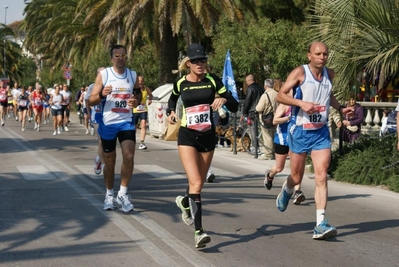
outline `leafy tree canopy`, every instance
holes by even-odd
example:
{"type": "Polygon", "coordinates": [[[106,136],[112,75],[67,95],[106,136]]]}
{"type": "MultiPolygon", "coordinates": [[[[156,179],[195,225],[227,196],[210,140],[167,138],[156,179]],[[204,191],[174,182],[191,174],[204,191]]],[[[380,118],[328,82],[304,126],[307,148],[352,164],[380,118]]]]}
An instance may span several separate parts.
{"type": "Polygon", "coordinates": [[[215,73],[222,73],[223,69],[226,52],[230,50],[232,62],[236,80],[244,80],[245,76],[251,73],[255,75],[259,81],[268,78],[280,78],[285,79],[292,69],[307,62],[306,53],[307,41],[302,37],[305,35],[304,28],[286,20],[279,20],[274,23],[265,17],[258,20],[251,19],[245,24],[230,23],[227,19],[222,19],[217,28],[217,32],[213,38],[214,53],[211,54],[210,62],[214,67],[215,73]]]}

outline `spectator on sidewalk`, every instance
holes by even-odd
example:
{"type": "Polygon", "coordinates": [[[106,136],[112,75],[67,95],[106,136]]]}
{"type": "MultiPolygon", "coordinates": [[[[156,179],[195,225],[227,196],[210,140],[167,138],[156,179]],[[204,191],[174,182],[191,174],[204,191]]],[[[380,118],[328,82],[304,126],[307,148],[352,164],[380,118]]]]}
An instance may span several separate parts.
{"type": "Polygon", "coordinates": [[[274,159],[273,139],[276,129],[274,126],[270,128],[266,127],[262,122],[261,118],[263,114],[267,114],[271,112],[275,113],[278,104],[276,100],[277,92],[273,89],[274,83],[272,79],[266,79],[264,82],[264,93],[261,97],[256,106],[256,110],[259,115],[263,141],[264,147],[260,147],[262,154],[258,159],[269,160],[274,159]]]}
{"type": "Polygon", "coordinates": [[[137,107],[133,109],[134,118],[134,122],[136,126],[137,126],[140,121],[140,144],[138,149],[141,150],[147,149],[147,146],[145,144],[145,140],[147,127],[148,113],[148,105],[151,105],[153,97],[152,92],[150,88],[144,84],[144,80],[143,76],[138,76],[138,81],[141,93],[138,100],[140,101],[139,105],[137,107]],[[148,97],[148,102],[147,100],[148,97]]]}
{"type": "Polygon", "coordinates": [[[348,102],[347,108],[348,107],[352,108],[353,111],[350,112],[346,114],[342,122],[343,127],[342,130],[342,138],[344,142],[352,143],[354,142],[360,137],[361,133],[361,125],[363,122],[364,118],[364,114],[363,109],[360,104],[356,103],[355,97],[351,97],[348,102]]]}
{"type": "Polygon", "coordinates": [[[253,123],[256,117],[256,107],[261,97],[265,92],[261,85],[256,82],[254,77],[251,73],[245,79],[247,86],[246,96],[244,102],[242,110],[242,115],[240,119],[240,122],[244,121],[248,122],[250,130],[251,145],[251,149],[253,149],[255,140],[257,140],[255,134],[254,123],[253,123]]]}

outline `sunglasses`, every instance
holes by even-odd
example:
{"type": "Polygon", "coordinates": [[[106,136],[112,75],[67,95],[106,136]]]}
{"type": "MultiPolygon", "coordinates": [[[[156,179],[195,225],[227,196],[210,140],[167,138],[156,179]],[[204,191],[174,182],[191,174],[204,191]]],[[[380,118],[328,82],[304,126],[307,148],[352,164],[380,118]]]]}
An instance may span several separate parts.
{"type": "Polygon", "coordinates": [[[207,58],[196,58],[198,59],[193,59],[189,61],[193,64],[204,63],[208,62],[207,61],[207,58]]]}
{"type": "Polygon", "coordinates": [[[124,54],[114,54],[113,57],[116,58],[122,58],[120,57],[124,58],[128,55],[124,54]]]}

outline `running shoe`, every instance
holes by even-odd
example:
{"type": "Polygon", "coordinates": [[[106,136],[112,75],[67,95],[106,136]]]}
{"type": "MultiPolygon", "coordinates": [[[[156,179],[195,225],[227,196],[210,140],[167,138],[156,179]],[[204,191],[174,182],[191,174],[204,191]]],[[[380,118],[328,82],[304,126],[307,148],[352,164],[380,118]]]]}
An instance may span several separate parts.
{"type": "Polygon", "coordinates": [[[209,173],[209,176],[208,174],[206,180],[208,183],[212,183],[214,181],[215,177],[216,176],[212,173],[209,173]]]}
{"type": "Polygon", "coordinates": [[[85,132],[86,135],[89,134],[89,130],[87,128],[85,132]]]}
{"type": "Polygon", "coordinates": [[[57,132],[57,134],[60,135],[61,133],[60,129],[58,127],[57,132]]]}
{"type": "Polygon", "coordinates": [[[289,194],[285,191],[285,187],[286,187],[287,182],[286,180],[282,187],[282,189],[276,200],[276,205],[279,211],[284,212],[286,209],[289,203],[289,201],[293,193],[289,194]]]}
{"type": "Polygon", "coordinates": [[[142,142],[139,146],[139,150],[143,150],[147,149],[147,146],[143,143],[142,142]]]}
{"type": "Polygon", "coordinates": [[[38,126],[36,122],[35,121],[34,130],[36,130],[38,126]]]}
{"type": "Polygon", "coordinates": [[[4,120],[1,121],[1,126],[4,126],[5,124],[4,120]]]}
{"type": "Polygon", "coordinates": [[[300,190],[296,190],[294,194],[294,197],[293,204],[298,205],[300,205],[303,201],[307,200],[306,199],[302,191],[300,190]]]}
{"type": "Polygon", "coordinates": [[[37,129],[36,129],[38,133],[40,130],[40,126],[37,126],[37,129]]]}
{"type": "Polygon", "coordinates": [[[182,196],[177,196],[175,200],[176,204],[180,209],[182,212],[182,219],[185,224],[189,226],[191,226],[194,222],[194,221],[191,215],[190,207],[184,207],[183,205],[183,201],[184,197],[182,196]]]}
{"type": "Polygon", "coordinates": [[[94,160],[95,166],[94,165],[94,170],[95,174],[100,175],[102,171],[102,167],[100,159],[101,158],[97,155],[94,160]]]}
{"type": "Polygon", "coordinates": [[[25,128],[20,129],[23,131],[25,131],[25,128]]]}
{"type": "Polygon", "coordinates": [[[126,195],[128,194],[122,196],[118,195],[116,199],[117,203],[121,205],[122,206],[122,210],[127,213],[134,210],[134,206],[133,205],[130,201],[130,195],[126,195]]]}
{"type": "Polygon", "coordinates": [[[57,135],[57,131],[54,131],[53,134],[53,136],[57,135]]]}
{"type": "Polygon", "coordinates": [[[45,125],[47,122],[45,119],[43,123],[45,125]]]}
{"type": "Polygon", "coordinates": [[[94,131],[95,131],[93,126],[92,125],[90,129],[90,133],[93,137],[95,133],[94,131]]]}
{"type": "Polygon", "coordinates": [[[104,203],[103,210],[114,210],[114,204],[113,206],[114,198],[112,195],[106,195],[105,198],[104,203]]]}
{"type": "Polygon", "coordinates": [[[69,130],[67,126],[65,126],[64,129],[67,133],[69,130]]]}
{"type": "Polygon", "coordinates": [[[270,178],[270,172],[271,172],[268,168],[265,172],[264,187],[269,190],[271,190],[273,181],[273,178],[270,178]]]}
{"type": "Polygon", "coordinates": [[[18,118],[18,117],[15,117],[16,121],[20,120],[18,118]]]}
{"type": "Polygon", "coordinates": [[[337,234],[337,230],[335,227],[328,224],[328,220],[322,221],[319,225],[314,228],[313,237],[313,239],[318,240],[326,240],[324,239],[335,237],[337,234]]]}
{"type": "Polygon", "coordinates": [[[203,248],[207,246],[205,245],[211,241],[211,239],[202,229],[200,230],[195,231],[195,242],[196,248],[203,248]]]}

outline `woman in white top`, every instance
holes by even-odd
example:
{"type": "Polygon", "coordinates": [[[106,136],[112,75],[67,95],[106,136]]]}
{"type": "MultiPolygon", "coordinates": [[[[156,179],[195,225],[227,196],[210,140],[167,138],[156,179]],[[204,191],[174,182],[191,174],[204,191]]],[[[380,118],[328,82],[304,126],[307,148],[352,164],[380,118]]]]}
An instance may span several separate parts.
{"type": "Polygon", "coordinates": [[[61,104],[63,100],[61,95],[60,92],[60,86],[57,85],[55,88],[53,93],[50,98],[49,103],[51,106],[51,113],[53,117],[53,122],[54,130],[53,135],[59,134],[61,133],[60,131],[62,124],[63,109],[61,104]]]}
{"type": "Polygon", "coordinates": [[[20,90],[20,91],[17,92],[15,97],[16,103],[17,108],[18,106],[18,115],[19,119],[21,122],[22,126],[21,130],[24,131],[25,131],[26,116],[27,115],[28,107],[28,94],[26,93],[26,89],[23,85],[20,90]]]}
{"type": "Polygon", "coordinates": [[[83,109],[84,119],[84,123],[86,130],[85,134],[89,134],[89,120],[88,113],[86,105],[85,97],[87,93],[88,87],[89,86],[86,86],[83,92],[82,92],[78,102],[82,105],[83,109]]]}

